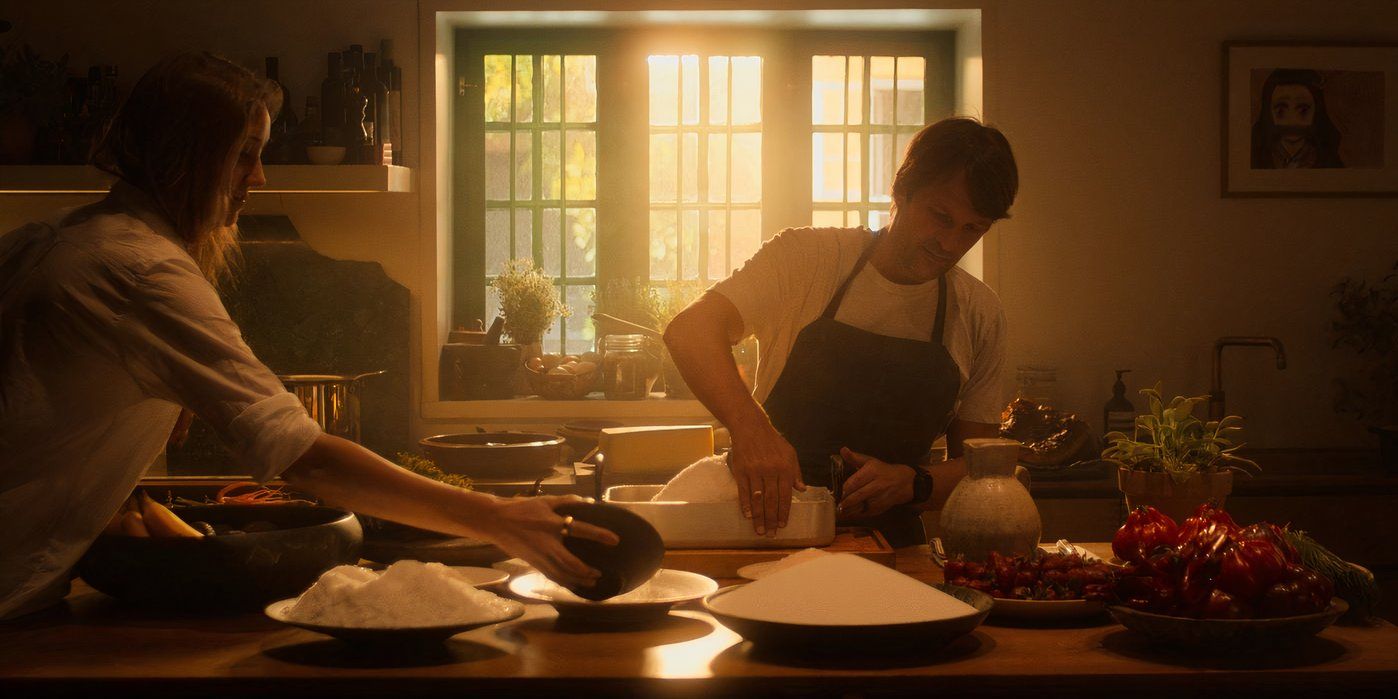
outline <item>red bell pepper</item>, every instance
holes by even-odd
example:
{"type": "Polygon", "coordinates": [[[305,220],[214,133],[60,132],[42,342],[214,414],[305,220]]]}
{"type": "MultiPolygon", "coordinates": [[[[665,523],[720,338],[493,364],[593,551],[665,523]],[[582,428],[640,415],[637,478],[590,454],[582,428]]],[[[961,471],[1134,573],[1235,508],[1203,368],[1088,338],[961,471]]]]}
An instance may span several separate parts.
{"type": "Polygon", "coordinates": [[[1204,537],[1207,542],[1212,542],[1218,532],[1226,533],[1231,536],[1237,533],[1240,529],[1230,515],[1210,502],[1199,505],[1194,514],[1179,525],[1176,543],[1182,545],[1199,538],[1200,532],[1213,529],[1213,533],[1209,534],[1204,537]]]}
{"type": "Polygon", "coordinates": [[[1123,561],[1140,564],[1159,546],[1170,546],[1176,544],[1178,527],[1173,519],[1150,506],[1143,506],[1135,509],[1128,517],[1125,524],[1119,529],[1113,540],[1112,546],[1114,554],[1123,561]]]}
{"type": "MultiPolygon", "coordinates": [[[[1195,610],[1202,608],[1216,587],[1224,556],[1234,543],[1226,533],[1217,532],[1213,541],[1201,544],[1201,540],[1197,538],[1184,547],[1192,550],[1180,552],[1185,560],[1183,575],[1180,580],[1180,598],[1186,609],[1195,610]]],[[[1215,524],[1204,531],[1219,529],[1215,524]]]]}
{"type": "Polygon", "coordinates": [[[1287,562],[1285,556],[1271,541],[1255,539],[1237,541],[1223,553],[1217,581],[1218,589],[1225,591],[1242,601],[1251,602],[1256,600],[1275,583],[1287,576],[1287,562]]]}
{"type": "Polygon", "coordinates": [[[1208,619],[1238,619],[1251,618],[1254,613],[1251,605],[1221,589],[1215,589],[1210,594],[1199,610],[1198,617],[1208,619]]]}
{"type": "Polygon", "coordinates": [[[1283,529],[1275,524],[1264,522],[1259,522],[1250,525],[1239,531],[1235,538],[1241,541],[1252,540],[1270,541],[1282,553],[1288,564],[1300,564],[1299,553],[1286,537],[1283,529]]]}

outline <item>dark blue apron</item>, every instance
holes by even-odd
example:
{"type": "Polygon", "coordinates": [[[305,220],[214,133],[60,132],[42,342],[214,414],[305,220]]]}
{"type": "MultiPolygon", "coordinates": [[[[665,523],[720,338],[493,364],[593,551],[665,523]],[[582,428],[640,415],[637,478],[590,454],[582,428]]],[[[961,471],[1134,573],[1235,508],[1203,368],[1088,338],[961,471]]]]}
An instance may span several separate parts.
{"type": "MultiPolygon", "coordinates": [[[[801,330],[773,390],[763,405],[776,429],[793,445],[807,485],[831,487],[831,455],[846,447],[889,463],[913,466],[923,463],[933,442],[944,433],[951,420],[960,386],[960,371],[943,344],[947,291],[945,274],[938,279],[938,298],[934,325],[929,342],[875,334],[834,320],[850,284],[863,268],[882,237],[875,235],[820,317],[801,330]]],[[[901,504],[874,518],[840,520],[841,526],[871,526],[880,530],[894,547],[926,543],[925,533],[916,508],[901,504]]]]}

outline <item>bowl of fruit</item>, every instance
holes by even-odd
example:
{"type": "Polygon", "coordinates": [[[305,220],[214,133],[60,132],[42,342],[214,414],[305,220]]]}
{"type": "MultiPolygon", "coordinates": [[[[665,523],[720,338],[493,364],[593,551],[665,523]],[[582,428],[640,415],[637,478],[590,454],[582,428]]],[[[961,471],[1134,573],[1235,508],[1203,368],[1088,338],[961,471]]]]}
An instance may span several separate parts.
{"type": "Polygon", "coordinates": [[[568,355],[548,354],[528,359],[525,363],[530,389],[543,398],[550,400],[575,400],[583,398],[595,389],[600,373],[600,358],[594,351],[579,355],[568,355]]]}

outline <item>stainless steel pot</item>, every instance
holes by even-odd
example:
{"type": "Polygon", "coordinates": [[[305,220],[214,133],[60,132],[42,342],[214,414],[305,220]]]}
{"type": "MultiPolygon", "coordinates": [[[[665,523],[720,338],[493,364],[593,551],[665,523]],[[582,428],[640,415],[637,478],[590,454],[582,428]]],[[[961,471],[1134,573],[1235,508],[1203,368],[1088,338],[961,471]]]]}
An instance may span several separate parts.
{"type": "Polygon", "coordinates": [[[359,442],[361,435],[360,408],[360,381],[365,378],[385,374],[385,369],[356,375],[296,374],[278,376],[290,392],[296,395],[305,407],[308,413],[327,433],[359,442]]]}

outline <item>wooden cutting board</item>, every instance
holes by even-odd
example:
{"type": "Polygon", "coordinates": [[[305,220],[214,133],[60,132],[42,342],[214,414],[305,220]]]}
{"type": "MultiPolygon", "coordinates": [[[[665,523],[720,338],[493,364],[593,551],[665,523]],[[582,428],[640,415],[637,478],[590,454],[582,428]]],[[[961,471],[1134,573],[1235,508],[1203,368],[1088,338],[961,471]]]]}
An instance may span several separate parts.
{"type": "MultiPolygon", "coordinates": [[[[746,549],[671,549],[666,551],[663,563],[664,568],[689,571],[717,579],[738,579],[737,569],[747,565],[779,559],[804,549],[796,548],[750,548],[746,549]]],[[[842,528],[837,529],[834,541],[822,550],[831,553],[852,553],[890,567],[895,565],[895,551],[877,530],[861,527],[842,528]]]]}

